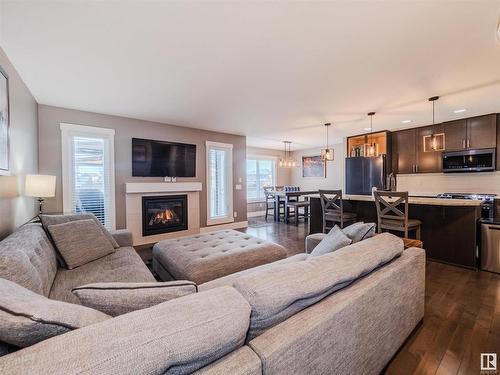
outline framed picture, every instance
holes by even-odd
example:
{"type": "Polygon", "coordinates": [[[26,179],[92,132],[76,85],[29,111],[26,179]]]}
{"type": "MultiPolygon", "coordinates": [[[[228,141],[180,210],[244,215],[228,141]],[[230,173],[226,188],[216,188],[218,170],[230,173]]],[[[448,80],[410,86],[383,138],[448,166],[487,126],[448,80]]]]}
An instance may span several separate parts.
{"type": "Polygon", "coordinates": [[[8,75],[0,68],[0,175],[10,175],[9,164],[9,98],[8,75]]]}
{"type": "Polygon", "coordinates": [[[326,165],[324,160],[322,160],[321,156],[302,156],[302,177],[315,177],[326,178],[326,165]]]}

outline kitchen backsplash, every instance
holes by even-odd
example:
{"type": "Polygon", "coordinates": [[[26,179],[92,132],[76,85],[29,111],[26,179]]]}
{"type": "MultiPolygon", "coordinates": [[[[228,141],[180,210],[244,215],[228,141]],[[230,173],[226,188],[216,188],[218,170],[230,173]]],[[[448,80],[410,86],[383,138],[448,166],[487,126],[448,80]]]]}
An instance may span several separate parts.
{"type": "Polygon", "coordinates": [[[462,193],[488,193],[500,195],[500,171],[498,172],[464,173],[448,174],[440,173],[418,174],[401,174],[397,175],[397,191],[408,191],[412,194],[432,195],[445,192],[462,193]]]}

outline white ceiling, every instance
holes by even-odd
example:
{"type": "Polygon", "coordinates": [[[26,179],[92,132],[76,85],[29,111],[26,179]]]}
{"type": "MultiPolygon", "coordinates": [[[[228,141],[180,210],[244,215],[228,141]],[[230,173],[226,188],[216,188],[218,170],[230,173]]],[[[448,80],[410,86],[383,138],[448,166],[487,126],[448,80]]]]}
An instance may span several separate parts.
{"type": "Polygon", "coordinates": [[[429,124],[432,120],[429,96],[442,95],[436,105],[437,121],[500,111],[500,43],[496,38],[500,2],[496,0],[468,1],[366,1],[276,2],[246,1],[222,2],[188,1],[65,1],[2,1],[2,9],[0,43],[39,103],[246,135],[250,146],[280,148],[282,139],[292,140],[292,149],[315,147],[324,143],[324,122],[332,122],[336,143],[344,136],[364,132],[369,123],[366,113],[375,110],[374,129],[393,129],[429,124]],[[453,109],[466,108],[467,112],[454,115],[453,109]],[[404,119],[412,119],[412,124],[401,124],[404,119]]]}

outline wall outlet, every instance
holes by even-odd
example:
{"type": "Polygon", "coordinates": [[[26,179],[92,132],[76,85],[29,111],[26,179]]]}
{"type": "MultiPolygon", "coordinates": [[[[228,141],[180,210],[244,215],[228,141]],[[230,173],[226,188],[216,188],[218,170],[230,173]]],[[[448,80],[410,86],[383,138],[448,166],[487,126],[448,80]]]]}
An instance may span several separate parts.
{"type": "Polygon", "coordinates": [[[237,213],[235,210],[233,213],[233,217],[236,218],[237,217],[237,213]]]}
{"type": "Polygon", "coordinates": [[[235,187],[236,190],[242,190],[242,185],[240,184],[236,184],[235,187]]]}

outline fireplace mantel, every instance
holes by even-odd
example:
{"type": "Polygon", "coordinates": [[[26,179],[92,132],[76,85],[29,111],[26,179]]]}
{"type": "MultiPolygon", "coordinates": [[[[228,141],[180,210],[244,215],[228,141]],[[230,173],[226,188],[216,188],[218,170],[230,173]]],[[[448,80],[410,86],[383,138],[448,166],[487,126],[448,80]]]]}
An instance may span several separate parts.
{"type": "Polygon", "coordinates": [[[186,192],[193,192],[202,190],[202,182],[164,182],[154,183],[142,182],[140,183],[126,183],[126,194],[156,193],[186,192]]]}

